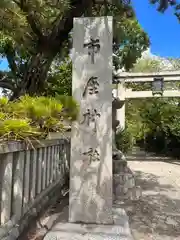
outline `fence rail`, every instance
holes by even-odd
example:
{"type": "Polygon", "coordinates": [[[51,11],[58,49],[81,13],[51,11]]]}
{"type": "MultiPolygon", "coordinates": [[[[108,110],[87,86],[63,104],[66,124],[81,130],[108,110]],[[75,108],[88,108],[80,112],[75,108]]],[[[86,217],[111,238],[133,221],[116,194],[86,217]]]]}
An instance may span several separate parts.
{"type": "Polygon", "coordinates": [[[58,140],[45,140],[35,144],[34,147],[28,146],[24,143],[12,142],[8,144],[4,144],[0,145],[0,239],[11,239],[7,237],[16,230],[16,235],[24,227],[20,226],[17,231],[17,225],[24,225],[23,221],[27,222],[27,218],[29,215],[36,214],[38,204],[43,205],[47,199],[50,192],[58,186],[60,187],[63,183],[68,166],[70,150],[70,142],[66,139],[62,139],[58,140]]]}

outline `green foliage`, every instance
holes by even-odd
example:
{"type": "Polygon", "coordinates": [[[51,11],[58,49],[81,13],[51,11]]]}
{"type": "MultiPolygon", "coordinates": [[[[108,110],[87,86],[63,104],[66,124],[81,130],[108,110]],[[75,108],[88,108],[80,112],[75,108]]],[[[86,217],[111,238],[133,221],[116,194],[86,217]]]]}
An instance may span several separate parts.
{"type": "MultiPolygon", "coordinates": [[[[150,110],[152,108],[153,111],[153,108],[151,104],[155,100],[151,99],[128,99],[127,102],[126,121],[126,125],[128,129],[131,133],[135,141],[139,141],[143,140],[145,135],[150,131],[150,126],[146,123],[144,122],[144,118],[143,113],[145,109],[150,110]]],[[[143,59],[142,57],[142,59],[138,59],[138,60],[131,70],[131,72],[158,72],[160,69],[160,62],[156,60],[148,58],[143,59]]],[[[151,90],[151,85],[148,83],[144,83],[138,84],[134,83],[130,83],[126,85],[127,88],[131,88],[136,91],[151,90]]],[[[157,101],[159,101],[158,98],[157,101]]]]}
{"type": "MultiPolygon", "coordinates": [[[[114,51],[117,56],[113,61],[116,68],[125,67],[126,71],[130,69],[144,50],[149,46],[149,38],[138,22],[134,11],[130,1],[121,1],[115,0],[111,2],[105,1],[101,3],[94,1],[83,1],[79,0],[75,1],[65,0],[58,1],[40,0],[23,1],[17,0],[0,0],[0,55],[8,59],[10,72],[0,72],[0,87],[11,90],[13,99],[27,93],[31,95],[42,94],[52,96],[66,94],[71,96],[71,63],[66,61],[71,45],[71,35],[73,18],[90,14],[93,16],[105,16],[103,15],[113,16],[114,42],[117,45],[114,51]],[[57,59],[58,64],[57,71],[50,71],[51,63],[57,59]]],[[[167,8],[169,4],[168,1],[153,1],[153,3],[158,2],[160,6],[160,10],[167,8]],[[167,4],[162,6],[162,2],[167,4]]],[[[179,5],[175,5],[177,13],[179,5]]]]}
{"type": "Polygon", "coordinates": [[[142,52],[146,50],[149,45],[149,39],[147,35],[142,29],[140,25],[136,19],[136,17],[130,18],[132,19],[122,18],[120,21],[118,17],[117,31],[119,31],[120,37],[119,48],[116,52],[116,54],[118,58],[118,60],[114,62],[116,69],[124,67],[126,70],[130,70],[133,66],[133,65],[139,57],[141,57],[142,52]]]}
{"type": "Polygon", "coordinates": [[[54,98],[46,97],[40,96],[42,97],[31,97],[26,95],[22,97],[14,103],[10,105],[13,105],[14,111],[16,108],[16,114],[22,116],[29,118],[30,118],[36,121],[41,121],[39,120],[44,119],[50,117],[59,117],[61,113],[63,107],[61,103],[54,98]]]}
{"type": "Polygon", "coordinates": [[[35,51],[37,44],[38,37],[37,36],[38,32],[42,32],[44,36],[48,35],[52,28],[51,29],[53,22],[55,25],[55,20],[62,17],[65,12],[69,9],[70,5],[70,1],[66,0],[59,1],[56,3],[51,3],[47,0],[40,1],[40,0],[25,1],[15,0],[17,1],[11,0],[6,0],[8,1],[1,0],[0,7],[0,16],[1,21],[0,30],[3,35],[5,40],[8,39],[12,40],[15,45],[20,46],[26,47],[28,51],[35,51]]]}
{"type": "MultiPolygon", "coordinates": [[[[79,8],[81,1],[70,1],[64,0],[51,3],[47,0],[41,0],[23,1],[17,0],[15,1],[11,0],[3,1],[0,4],[0,55],[8,59],[10,72],[1,72],[3,81],[0,81],[0,86],[6,89],[10,89],[14,94],[12,95],[16,98],[21,89],[26,85],[27,81],[31,81],[26,76],[26,72],[34,74],[37,71],[32,70],[31,65],[43,76],[38,75],[38,80],[32,75],[32,81],[41,81],[42,84],[38,85],[40,89],[31,90],[23,89],[23,93],[35,94],[39,92],[49,96],[62,95],[71,95],[71,61],[66,59],[69,52],[71,36],[70,35],[71,27],[64,26],[67,16],[72,19],[67,21],[70,26],[73,18],[70,11],[78,6],[77,12],[78,16],[83,15],[78,13],[79,8]],[[37,59],[35,58],[42,54],[42,61],[47,62],[46,71],[44,66],[36,63],[37,59]],[[56,65],[54,69],[50,71],[50,66],[52,62],[56,65]]],[[[136,60],[147,47],[149,43],[148,37],[137,21],[135,14],[131,5],[123,1],[113,1],[113,4],[108,3],[96,4],[92,0],[92,16],[101,16],[108,15],[113,16],[114,22],[114,39],[117,45],[116,52],[118,59],[114,59],[114,65],[117,67],[124,67],[128,70],[136,60]]],[[[91,10],[85,7],[84,14],[91,10]]]]}
{"type": "Polygon", "coordinates": [[[51,96],[62,95],[71,96],[72,82],[72,63],[70,59],[68,57],[67,61],[66,58],[59,66],[59,63],[54,64],[54,68],[52,69],[51,73],[48,77],[46,83],[46,90],[45,88],[46,95],[51,96]]]}
{"type": "Polygon", "coordinates": [[[3,111],[4,112],[8,106],[8,102],[9,102],[8,98],[4,97],[0,98],[0,111],[3,111]]]}
{"type": "Polygon", "coordinates": [[[159,72],[160,68],[160,62],[157,60],[148,58],[144,59],[140,58],[142,59],[138,59],[131,70],[131,72],[141,72],[145,73],[148,72],[146,73],[153,72],[159,72]]]}
{"type": "Polygon", "coordinates": [[[125,129],[123,130],[118,131],[117,135],[116,133],[116,142],[117,148],[123,152],[124,153],[125,153],[130,149],[132,148],[133,144],[133,137],[131,133],[128,129],[125,129]]]}
{"type": "Polygon", "coordinates": [[[150,3],[154,4],[158,4],[158,6],[157,10],[162,13],[163,13],[167,10],[169,6],[172,6],[174,9],[174,14],[178,19],[179,21],[180,19],[180,14],[179,9],[180,11],[180,6],[179,1],[175,0],[149,0],[150,2],[150,3]]]}
{"type": "Polygon", "coordinates": [[[70,96],[56,95],[56,99],[61,102],[61,103],[63,106],[63,114],[64,118],[69,120],[72,121],[76,120],[79,113],[79,107],[76,101],[71,97],[70,96]]]}
{"type": "Polygon", "coordinates": [[[172,58],[168,58],[168,59],[172,65],[173,70],[179,70],[180,68],[180,59],[179,58],[175,59],[172,58]]]}
{"type": "MultiPolygon", "coordinates": [[[[142,142],[146,143],[147,150],[152,150],[160,152],[164,151],[167,153],[171,148],[171,154],[174,150],[173,149],[177,148],[178,144],[180,144],[180,118],[179,99],[175,98],[166,98],[161,98],[134,99],[128,100],[126,106],[126,125],[128,130],[131,134],[135,142],[142,142]]],[[[137,62],[132,71],[143,72],[156,72],[160,70],[160,62],[149,59],[142,59],[137,62]]],[[[140,90],[147,90],[149,84],[128,84],[128,86],[137,91],[140,90]]],[[[171,62],[178,63],[178,60],[171,59],[171,62]]],[[[175,86],[171,83],[169,87],[173,88],[175,86]]]]}
{"type": "Polygon", "coordinates": [[[66,120],[69,123],[75,120],[77,116],[78,112],[78,107],[75,101],[71,97],[65,96],[58,96],[58,98],[48,97],[31,97],[26,95],[15,101],[10,101],[6,98],[0,98],[0,139],[7,140],[21,140],[29,138],[30,139],[45,138],[49,131],[53,131],[55,132],[60,131],[64,131],[66,120]]]}
{"type": "Polygon", "coordinates": [[[30,120],[20,119],[5,119],[2,121],[0,121],[0,138],[1,142],[3,140],[25,140],[29,138],[34,139],[42,137],[42,134],[36,129],[31,126],[30,120]]]}

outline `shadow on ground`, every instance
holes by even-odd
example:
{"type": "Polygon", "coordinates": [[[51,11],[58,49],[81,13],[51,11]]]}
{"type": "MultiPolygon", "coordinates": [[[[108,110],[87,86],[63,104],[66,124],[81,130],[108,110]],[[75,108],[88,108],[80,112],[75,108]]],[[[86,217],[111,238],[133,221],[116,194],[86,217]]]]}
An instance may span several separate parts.
{"type": "Polygon", "coordinates": [[[137,154],[134,156],[126,156],[127,160],[130,161],[148,162],[158,162],[156,161],[160,162],[163,162],[176,165],[179,166],[180,166],[180,159],[176,159],[171,157],[160,155],[156,155],[154,156],[151,152],[148,156],[148,154],[145,156],[141,155],[137,155],[137,154]]]}
{"type": "Polygon", "coordinates": [[[124,206],[126,210],[129,217],[130,222],[130,226],[135,239],[141,240],[152,239],[154,240],[165,239],[171,240],[180,239],[180,200],[177,196],[177,188],[175,189],[173,185],[168,185],[160,184],[157,176],[152,174],[148,174],[140,171],[135,172],[136,178],[136,185],[140,186],[142,190],[143,194],[142,198],[137,201],[133,201],[126,202],[124,206]]]}
{"type": "MultiPolygon", "coordinates": [[[[57,200],[57,201],[50,205],[47,209],[43,209],[41,213],[39,214],[37,218],[33,219],[32,220],[29,224],[28,226],[23,232],[18,239],[19,240],[43,240],[44,236],[44,234],[48,231],[56,224],[59,219],[63,222],[68,220],[68,206],[69,198],[68,194],[65,194],[65,196],[60,196],[57,200]]],[[[65,192],[68,190],[63,188],[65,192]]]]}
{"type": "Polygon", "coordinates": [[[164,161],[167,163],[168,163],[180,166],[180,160],[172,160],[168,161],[164,161]]]}

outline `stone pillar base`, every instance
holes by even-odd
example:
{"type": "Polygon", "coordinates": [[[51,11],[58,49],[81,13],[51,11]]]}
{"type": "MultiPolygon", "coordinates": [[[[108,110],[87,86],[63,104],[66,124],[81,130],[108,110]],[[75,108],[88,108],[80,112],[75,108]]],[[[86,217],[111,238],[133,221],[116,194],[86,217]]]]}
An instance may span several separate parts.
{"type": "Polygon", "coordinates": [[[135,178],[133,173],[127,165],[127,162],[124,160],[114,160],[113,163],[113,185],[114,201],[121,200],[119,201],[130,200],[137,200],[142,196],[142,192],[139,186],[138,188],[135,183],[135,178]]]}

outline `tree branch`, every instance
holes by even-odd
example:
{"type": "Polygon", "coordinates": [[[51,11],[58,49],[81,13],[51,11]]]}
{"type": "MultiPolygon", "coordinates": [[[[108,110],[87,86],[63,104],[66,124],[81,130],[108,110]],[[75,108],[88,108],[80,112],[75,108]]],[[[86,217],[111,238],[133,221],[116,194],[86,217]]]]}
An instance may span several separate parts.
{"type": "Polygon", "coordinates": [[[15,89],[15,87],[11,80],[6,76],[5,78],[5,76],[1,79],[0,80],[0,88],[3,88],[11,90],[13,93],[15,89]]]}
{"type": "Polygon", "coordinates": [[[38,37],[38,38],[42,38],[43,36],[43,35],[40,28],[39,27],[37,23],[38,22],[35,15],[35,12],[31,10],[31,5],[30,7],[26,0],[20,0],[20,2],[16,0],[13,0],[22,11],[27,14],[26,18],[32,30],[38,37]]]}
{"type": "Polygon", "coordinates": [[[90,6],[91,8],[92,0],[71,0],[71,8],[64,14],[63,18],[57,18],[57,23],[52,30],[52,32],[49,37],[48,40],[48,42],[52,44],[53,43],[54,50],[60,49],[64,41],[68,39],[68,35],[71,30],[72,30],[73,26],[73,18],[77,17],[81,17],[90,6]]]}
{"type": "Polygon", "coordinates": [[[7,51],[6,56],[7,60],[10,68],[12,72],[14,75],[15,76],[19,75],[18,74],[18,70],[14,57],[15,59],[15,54],[11,52],[12,53],[8,52],[7,51]]]}
{"type": "Polygon", "coordinates": [[[12,73],[15,79],[20,78],[21,78],[21,72],[18,66],[17,66],[15,58],[16,58],[16,54],[15,50],[12,45],[9,44],[5,50],[6,58],[7,60],[12,73]]]}

